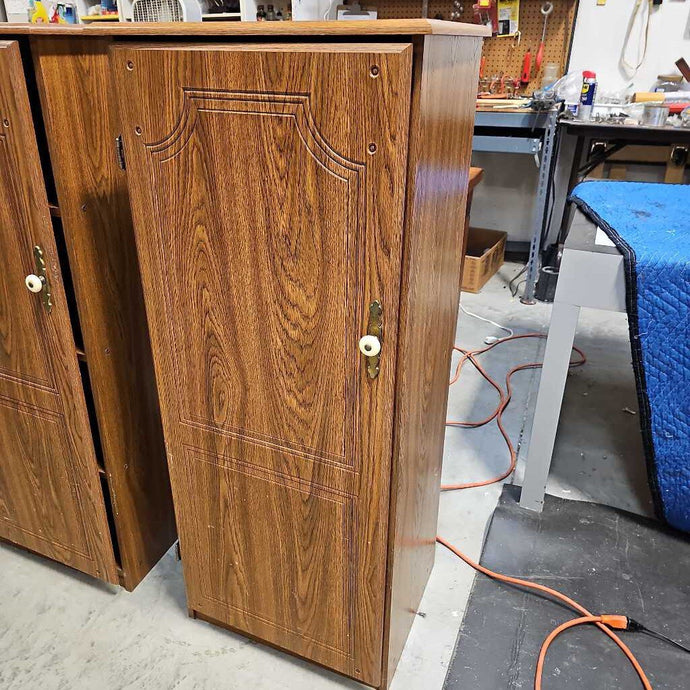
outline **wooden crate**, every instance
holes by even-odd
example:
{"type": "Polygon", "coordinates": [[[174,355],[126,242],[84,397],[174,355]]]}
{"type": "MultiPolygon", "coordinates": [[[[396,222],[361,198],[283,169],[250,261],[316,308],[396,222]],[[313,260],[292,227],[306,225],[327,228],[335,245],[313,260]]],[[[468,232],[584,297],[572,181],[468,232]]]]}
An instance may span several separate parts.
{"type": "Polygon", "coordinates": [[[488,229],[474,228],[470,227],[462,277],[462,290],[467,292],[478,293],[481,289],[503,264],[507,233],[502,231],[488,229]]]}

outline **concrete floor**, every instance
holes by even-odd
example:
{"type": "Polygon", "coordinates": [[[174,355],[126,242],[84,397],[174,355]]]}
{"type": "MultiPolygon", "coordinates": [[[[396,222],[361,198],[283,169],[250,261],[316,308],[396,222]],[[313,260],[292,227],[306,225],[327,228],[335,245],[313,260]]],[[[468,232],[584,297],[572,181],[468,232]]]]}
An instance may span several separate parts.
{"type": "MultiPolygon", "coordinates": [[[[303,689],[354,688],[363,686],[284,654],[187,617],[181,568],[171,550],[132,594],[11,547],[0,545],[0,687],[4,690],[83,690],[97,688],[116,690],[226,689],[230,688],[303,689]]],[[[625,315],[584,311],[576,341],[590,358],[586,367],[570,372],[548,492],[565,497],[606,503],[649,516],[651,510],[637,416],[625,410],[637,410],[625,315]]],[[[420,610],[392,685],[394,690],[441,688],[475,573],[444,549],[438,547],[437,558],[420,610]]],[[[494,425],[474,430],[447,428],[443,475],[444,482],[459,482],[494,476],[507,465],[506,448],[494,425]]],[[[500,495],[500,484],[484,488],[442,494],[438,532],[471,556],[478,559],[486,525],[500,495]]],[[[524,306],[511,296],[506,284],[521,267],[508,262],[479,295],[463,294],[464,307],[523,333],[546,330],[550,309],[547,305],[524,306]]],[[[449,419],[478,419],[486,416],[496,404],[496,393],[469,368],[450,393],[449,419]]],[[[516,374],[514,401],[505,416],[507,429],[524,453],[539,379],[538,370],[516,374]]],[[[489,372],[500,380],[515,363],[541,359],[543,340],[527,339],[499,345],[484,360],[489,372]]],[[[480,347],[486,335],[503,335],[497,328],[460,313],[456,342],[466,347],[480,347]]],[[[520,461],[515,477],[518,484],[522,471],[520,461]]]]}

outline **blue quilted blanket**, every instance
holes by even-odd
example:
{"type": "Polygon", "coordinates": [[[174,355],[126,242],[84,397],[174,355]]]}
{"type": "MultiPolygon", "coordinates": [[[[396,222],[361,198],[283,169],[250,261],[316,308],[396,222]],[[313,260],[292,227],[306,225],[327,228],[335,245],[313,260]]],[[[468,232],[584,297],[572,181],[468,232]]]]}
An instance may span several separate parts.
{"type": "Polygon", "coordinates": [[[636,376],[642,431],[650,483],[659,517],[678,529],[690,532],[690,186],[680,185],[603,181],[581,183],[573,191],[571,200],[610,237],[624,257],[626,273],[626,298],[634,368],[636,376]]]}

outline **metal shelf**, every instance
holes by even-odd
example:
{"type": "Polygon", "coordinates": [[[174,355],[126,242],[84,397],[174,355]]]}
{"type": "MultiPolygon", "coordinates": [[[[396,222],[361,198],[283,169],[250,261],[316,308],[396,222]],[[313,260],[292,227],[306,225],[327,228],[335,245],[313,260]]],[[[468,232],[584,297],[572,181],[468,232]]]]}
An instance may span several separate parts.
{"type": "Polygon", "coordinates": [[[538,111],[480,110],[475,113],[475,131],[479,132],[473,136],[473,151],[499,153],[534,155],[539,164],[537,194],[532,223],[532,233],[524,293],[521,299],[522,303],[533,304],[534,300],[536,282],[540,266],[542,229],[547,215],[551,168],[558,114],[558,110],[538,111]]]}

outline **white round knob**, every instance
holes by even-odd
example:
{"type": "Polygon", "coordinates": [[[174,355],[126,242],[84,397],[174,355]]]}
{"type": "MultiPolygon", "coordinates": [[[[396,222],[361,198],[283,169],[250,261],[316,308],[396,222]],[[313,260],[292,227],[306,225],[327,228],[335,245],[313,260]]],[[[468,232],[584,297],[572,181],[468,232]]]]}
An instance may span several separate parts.
{"type": "Polygon", "coordinates": [[[25,282],[26,286],[30,292],[35,293],[40,293],[44,286],[43,280],[39,276],[31,274],[25,277],[25,282]]]}
{"type": "Polygon", "coordinates": [[[364,335],[359,342],[359,348],[362,354],[369,357],[375,356],[379,354],[381,349],[381,345],[380,341],[376,336],[370,335],[364,335]]]}

